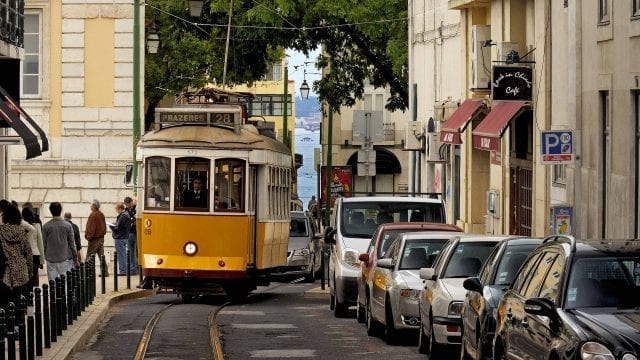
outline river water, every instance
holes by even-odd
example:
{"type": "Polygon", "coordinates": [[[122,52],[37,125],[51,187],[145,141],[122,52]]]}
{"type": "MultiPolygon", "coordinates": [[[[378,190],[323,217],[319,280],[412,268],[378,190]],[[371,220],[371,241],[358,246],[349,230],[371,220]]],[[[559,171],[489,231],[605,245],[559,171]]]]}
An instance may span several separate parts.
{"type": "Polygon", "coordinates": [[[314,195],[318,198],[317,192],[318,186],[318,175],[314,167],[314,148],[320,148],[320,131],[311,131],[300,128],[295,128],[295,152],[303,155],[303,166],[299,168],[297,173],[298,177],[298,196],[303,202],[305,210],[312,195],[314,195]]]}

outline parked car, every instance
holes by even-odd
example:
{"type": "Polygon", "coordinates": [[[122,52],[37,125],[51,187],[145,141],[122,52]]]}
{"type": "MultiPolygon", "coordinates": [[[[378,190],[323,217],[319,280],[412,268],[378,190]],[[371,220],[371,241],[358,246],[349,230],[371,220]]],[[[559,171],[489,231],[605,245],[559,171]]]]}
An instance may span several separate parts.
{"type": "Polygon", "coordinates": [[[613,359],[632,360],[640,357],[640,245],[640,241],[616,240],[577,241],[572,236],[556,235],[547,238],[524,262],[510,289],[505,293],[497,308],[497,329],[494,344],[494,354],[496,359],[515,358],[540,359],[613,359]]]}
{"type": "Polygon", "coordinates": [[[450,239],[445,245],[432,267],[420,269],[419,275],[425,282],[419,298],[420,321],[419,342],[419,351],[434,358],[447,346],[460,344],[461,336],[460,331],[462,306],[466,292],[462,285],[464,280],[469,277],[477,276],[483,264],[497,243],[507,236],[467,235],[457,235],[450,239]]]}
{"type": "Polygon", "coordinates": [[[287,259],[287,264],[278,275],[304,275],[306,281],[311,282],[315,281],[316,275],[320,273],[322,264],[321,262],[322,250],[320,242],[321,236],[316,224],[305,211],[290,211],[291,218],[290,225],[287,259]]]}
{"type": "Polygon", "coordinates": [[[387,250],[398,235],[403,233],[421,231],[439,231],[462,232],[462,229],[454,225],[438,223],[414,222],[400,222],[398,223],[389,223],[380,225],[375,232],[365,253],[359,255],[360,265],[360,274],[357,280],[358,287],[356,316],[358,321],[362,323],[366,322],[366,295],[368,291],[367,286],[378,260],[384,256],[387,250]]]}
{"type": "Polygon", "coordinates": [[[508,289],[525,259],[542,242],[542,238],[516,237],[511,237],[502,240],[496,245],[480,271],[478,277],[470,277],[463,282],[463,286],[467,291],[462,309],[462,324],[461,359],[492,359],[492,348],[495,331],[495,310],[504,292],[508,289]]]}
{"type": "Polygon", "coordinates": [[[365,251],[370,242],[374,232],[380,224],[395,222],[418,221],[440,222],[444,223],[446,219],[444,205],[441,199],[408,197],[355,197],[351,198],[338,198],[335,202],[329,227],[325,228],[325,243],[331,244],[329,264],[330,307],[336,317],[342,317],[347,315],[348,307],[357,304],[357,279],[360,273],[360,266],[359,255],[365,251]]]}
{"type": "Polygon", "coordinates": [[[395,343],[400,331],[405,330],[417,331],[419,326],[418,296],[422,287],[422,280],[417,276],[420,268],[430,267],[444,245],[455,232],[417,232],[400,234],[392,243],[383,258],[378,260],[366,285],[367,292],[365,298],[367,333],[371,336],[382,334],[382,330],[386,328],[386,340],[388,344],[395,343]]]}

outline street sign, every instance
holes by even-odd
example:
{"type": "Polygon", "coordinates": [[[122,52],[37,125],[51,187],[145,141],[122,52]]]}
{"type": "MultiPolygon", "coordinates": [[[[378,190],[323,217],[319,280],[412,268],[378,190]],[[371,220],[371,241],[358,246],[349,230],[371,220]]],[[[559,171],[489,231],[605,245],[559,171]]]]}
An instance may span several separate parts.
{"type": "Polygon", "coordinates": [[[353,113],[352,136],[353,141],[362,142],[379,142],[384,140],[383,111],[376,111],[354,110],[353,113]]]}
{"type": "Polygon", "coordinates": [[[573,135],[572,131],[564,130],[557,131],[541,131],[541,149],[542,155],[541,160],[541,164],[557,164],[572,163],[574,159],[573,139],[573,135]]]}
{"type": "Polygon", "coordinates": [[[376,150],[374,149],[363,148],[363,149],[358,150],[357,155],[357,162],[360,163],[371,163],[375,165],[376,159],[376,150]]]}
{"type": "Polygon", "coordinates": [[[376,164],[374,163],[358,163],[357,166],[357,175],[360,176],[376,176],[376,164]]]}

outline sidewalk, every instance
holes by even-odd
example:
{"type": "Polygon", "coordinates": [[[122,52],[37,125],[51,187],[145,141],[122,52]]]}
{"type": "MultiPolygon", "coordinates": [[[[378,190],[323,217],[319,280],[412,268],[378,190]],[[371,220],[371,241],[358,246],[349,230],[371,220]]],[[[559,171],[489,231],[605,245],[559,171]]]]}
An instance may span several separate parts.
{"type": "MultiPolygon", "coordinates": [[[[94,300],[78,318],[62,332],[62,336],[58,336],[56,342],[51,342],[51,348],[43,349],[43,356],[36,359],[47,359],[64,360],[71,359],[71,355],[83,348],[87,342],[96,332],[100,323],[106,316],[109,308],[113,305],[121,301],[147,296],[153,294],[155,290],[142,290],[137,288],[139,281],[139,275],[131,275],[131,289],[126,289],[126,276],[118,276],[118,292],[114,291],[114,277],[111,275],[106,278],[105,290],[105,294],[101,293],[101,277],[96,278],[96,296],[94,300]]],[[[41,285],[49,281],[41,269],[40,282],[41,285]]]]}

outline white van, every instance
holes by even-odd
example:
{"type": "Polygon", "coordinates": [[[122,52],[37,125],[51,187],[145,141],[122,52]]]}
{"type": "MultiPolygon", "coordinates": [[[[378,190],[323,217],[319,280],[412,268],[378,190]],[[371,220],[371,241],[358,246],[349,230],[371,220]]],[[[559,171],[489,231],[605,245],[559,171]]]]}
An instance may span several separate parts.
{"type": "Polygon", "coordinates": [[[353,197],[351,198],[338,198],[335,203],[329,225],[325,230],[325,243],[331,244],[331,248],[329,266],[330,306],[336,317],[343,317],[347,315],[348,307],[357,304],[357,279],[360,275],[360,264],[358,258],[360,254],[365,252],[371,240],[372,236],[379,224],[394,222],[425,222],[446,223],[445,205],[441,199],[409,197],[353,197]]]}

